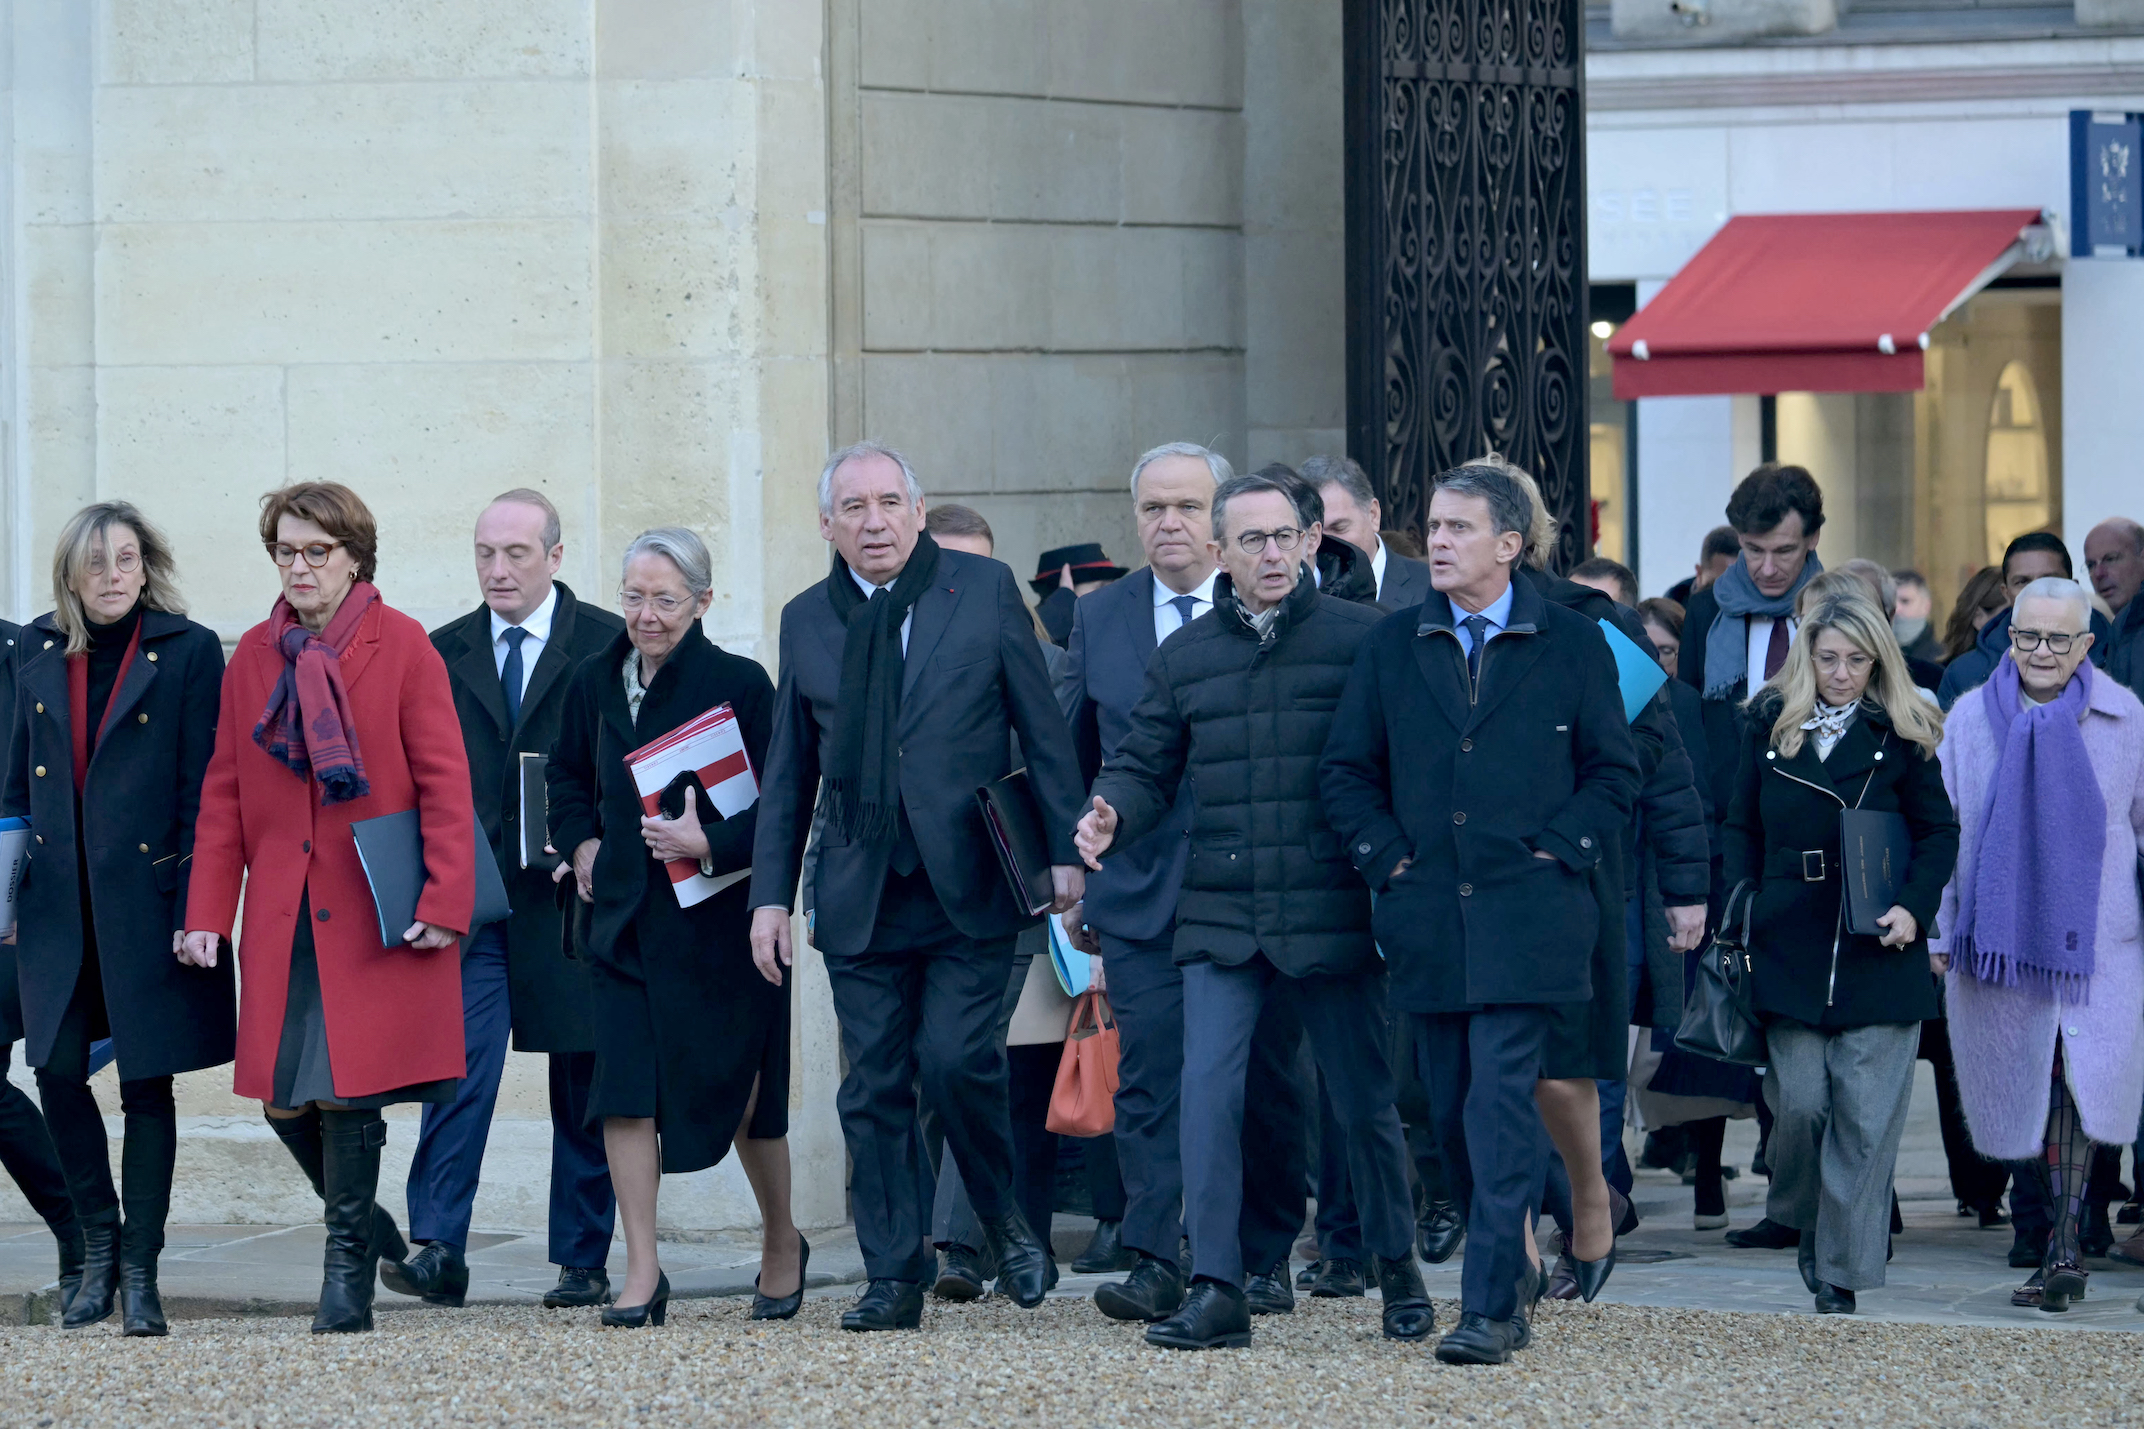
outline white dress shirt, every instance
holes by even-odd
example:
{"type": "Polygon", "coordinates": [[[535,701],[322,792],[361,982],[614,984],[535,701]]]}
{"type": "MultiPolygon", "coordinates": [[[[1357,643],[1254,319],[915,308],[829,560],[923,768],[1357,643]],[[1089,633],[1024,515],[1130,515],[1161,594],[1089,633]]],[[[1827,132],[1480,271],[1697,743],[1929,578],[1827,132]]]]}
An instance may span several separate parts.
{"type": "MultiPolygon", "coordinates": [[[[889,587],[893,582],[889,581],[885,586],[873,585],[855,572],[853,568],[848,568],[852,579],[867,600],[878,591],[889,587]]],[[[913,617],[913,605],[901,624],[900,636],[904,659],[907,652],[913,617]]]]}
{"type": "MultiPolygon", "coordinates": [[[[1754,616],[1747,617],[1748,637],[1747,692],[1753,694],[1766,683],[1764,672],[1771,631],[1774,621],[1772,617],[1754,616]]],[[[1790,617],[1787,621],[1787,637],[1790,643],[1798,630],[1798,623],[1790,617]]]]}
{"type": "MultiPolygon", "coordinates": [[[[1188,621],[1179,616],[1178,609],[1171,603],[1179,594],[1167,586],[1157,575],[1153,584],[1153,612],[1157,646],[1188,621]]],[[[1216,567],[1194,591],[1182,593],[1192,596],[1195,602],[1191,618],[1195,619],[1212,608],[1214,587],[1219,571],[1216,567]]]]}
{"type": "MultiPolygon", "coordinates": [[[[523,695],[534,672],[538,658],[547,643],[557,604],[557,589],[554,583],[541,604],[518,627],[526,632],[526,638],[521,642],[523,695]]],[[[503,679],[509,648],[505,635],[507,631],[516,627],[504,619],[494,610],[489,614],[495,669],[503,679]]]]}
{"type": "Polygon", "coordinates": [[[1388,563],[1388,549],[1380,536],[1371,558],[1374,591],[1381,595],[1383,591],[1385,574],[1388,563]]]}

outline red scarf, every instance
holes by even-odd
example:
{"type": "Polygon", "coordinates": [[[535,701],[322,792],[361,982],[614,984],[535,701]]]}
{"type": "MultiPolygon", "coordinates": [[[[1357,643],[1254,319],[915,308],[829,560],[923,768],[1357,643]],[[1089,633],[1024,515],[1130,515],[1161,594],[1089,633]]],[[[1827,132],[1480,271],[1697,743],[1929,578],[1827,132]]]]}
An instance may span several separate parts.
{"type": "Polygon", "coordinates": [[[270,641],[282,656],[285,664],[252,737],[263,750],[303,779],[318,779],[323,804],[337,804],[365,796],[369,791],[339,660],[368,608],[380,595],[368,581],[354,583],[325,632],[315,637],[300,623],[286,599],[279,598],[268,621],[270,641]]]}
{"type": "MultiPolygon", "coordinates": [[[[78,796],[84,792],[91,749],[88,727],[88,657],[86,653],[66,657],[72,743],[73,786],[78,796]]],[[[97,733],[98,742],[102,742],[132,662],[139,649],[141,634],[141,621],[137,616],[134,629],[117,671],[97,733]]]]}

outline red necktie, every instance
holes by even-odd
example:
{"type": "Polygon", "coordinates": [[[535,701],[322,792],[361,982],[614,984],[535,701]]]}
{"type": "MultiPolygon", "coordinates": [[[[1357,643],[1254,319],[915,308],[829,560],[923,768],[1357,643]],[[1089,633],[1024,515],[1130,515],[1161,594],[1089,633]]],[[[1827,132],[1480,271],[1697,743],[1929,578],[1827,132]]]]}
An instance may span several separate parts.
{"type": "Polygon", "coordinates": [[[1764,680],[1768,682],[1775,677],[1784,664],[1790,643],[1787,622],[1784,618],[1775,618],[1771,625],[1764,663],[1764,680]]]}

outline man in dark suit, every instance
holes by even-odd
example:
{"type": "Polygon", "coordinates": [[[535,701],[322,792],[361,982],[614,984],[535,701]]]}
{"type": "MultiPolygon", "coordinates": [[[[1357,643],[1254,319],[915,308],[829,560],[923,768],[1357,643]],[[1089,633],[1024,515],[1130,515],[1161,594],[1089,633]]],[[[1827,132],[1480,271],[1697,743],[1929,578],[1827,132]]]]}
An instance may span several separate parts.
{"type": "Polygon", "coordinates": [[[1078,845],[1093,869],[1121,836],[1130,845],[1164,824],[1186,785],[1196,790],[1188,864],[1177,909],[1174,954],[1183,971],[1184,1058],[1181,1128],[1186,1217],[1191,1232],[1194,1280],[1180,1309],[1147,1329],[1147,1343],[1175,1350],[1246,1346],[1252,1338],[1241,1249],[1242,1135],[1250,1047],[1270,1002],[1295,1005],[1347,1139],[1351,1177],[1383,1296],[1383,1333],[1402,1341],[1426,1338],[1435,1322],[1415,1261],[1404,1146],[1384,1038],[1384,973],[1370,934],[1370,901],[1340,850],[1319,799],[1316,773],[1330,711],[1378,610],[1321,593],[1309,574],[1320,537],[1288,481],[1263,473],[1227,481],[1214,493],[1211,547],[1223,570],[1212,611],[1171,635],[1154,655],[1128,731],[1095,782],[1091,809],[1080,820],[1078,845]]]}
{"type": "Polygon", "coordinates": [[[1431,588],[1428,564],[1399,555],[1388,547],[1380,535],[1382,511],[1364,471],[1349,457],[1312,456],[1302,463],[1298,473],[1318,490],[1323,502],[1323,535],[1350,543],[1370,559],[1378,603],[1391,612],[1413,608],[1425,599],[1431,588]]]}
{"type": "MultiPolygon", "coordinates": [[[[1365,639],[1335,714],[1321,767],[1324,804],[1349,856],[1378,895],[1374,927],[1392,975],[1394,1001],[1413,1017],[1417,1060],[1453,1190],[1469,1204],[1461,1320],[1436,1351],[1448,1363],[1502,1363],[1529,1335],[1521,1312],[1539,1288],[1522,1243],[1542,1187],[1546,1143],[1536,1101],[1552,1004],[1586,1001],[1600,917],[1591,871],[1630,819],[1641,771],[1623,711],[1614,658],[1596,625],[1513,578],[1531,527],[1532,501],[1499,461],[1485,460],[1445,473],[1432,497],[1427,525],[1434,592],[1417,611],[1390,616],[1365,639]]],[[[1613,1252],[1579,1266],[1581,1285],[1598,1289],[1613,1252]]]]}
{"type": "Polygon", "coordinates": [[[499,496],[480,514],[475,531],[475,561],[483,605],[432,634],[446,666],[469,759],[476,814],[506,884],[513,916],[480,930],[463,944],[462,980],[468,1069],[454,1102],[425,1106],[407,1186],[411,1239],[422,1247],[405,1262],[383,1262],[382,1281],[392,1290],[459,1307],[469,1285],[464,1246],[509,1040],[520,1050],[547,1053],[553,1138],[549,1206],[549,1257],[562,1271],[543,1303],[554,1308],[603,1304],[610,1292],[606,1267],[614,1226],[614,1200],[602,1138],[584,1125],[595,1051],[587,1020],[588,974],[564,949],[550,857],[524,868],[520,770],[525,756],[547,754],[557,736],[569,675],[581,661],[607,647],[624,627],[618,615],[582,604],[556,575],[564,553],[560,520],[550,500],[537,491],[519,488],[499,496]]]}
{"type": "Polygon", "coordinates": [[[751,893],[754,955],[761,974],[778,983],[791,959],[791,911],[815,802],[825,807],[815,873],[814,942],[823,952],[849,1066],[838,1099],[853,1167],[851,1201],[869,1284],[842,1324],[857,1331],[915,1327],[931,1272],[929,1182],[917,1126],[916,1078],[938,1114],[998,1272],[997,1287],[1022,1306],[1038,1305],[1055,1279],[1055,1263],[1012,1197],[1007,1068],[995,1032],[1018,933],[1035,921],[1004,880],[975,792],[1009,774],[1012,733],[1018,734],[1052,862],[1053,912],[1077,903],[1084,881],[1070,837],[1083,791],[1071,743],[1014,577],[1002,563],[939,547],[924,528],[923,491],[905,458],[869,441],[834,453],[821,473],[820,533],[836,547],[832,573],[789,602],[782,613],[776,721],[759,803],[751,893]]]}
{"type": "MultiPolygon", "coordinates": [[[[1187,856],[1193,798],[1187,788],[1158,827],[1088,875],[1084,904],[1066,919],[1097,952],[1121,1043],[1114,1138],[1126,1194],[1120,1241],[1139,1256],[1128,1279],[1097,1288],[1096,1305],[1113,1318],[1153,1323],[1176,1311],[1185,1291],[1178,1259],[1183,1181],[1178,1131],[1184,1048],[1183,977],[1173,957],[1175,917],[1187,856]]],[[[1135,520],[1147,566],[1079,601],[1058,692],[1088,781],[1119,750],[1159,643],[1212,608],[1218,568],[1209,547],[1213,492],[1234,474],[1225,458],[1193,443],[1161,445],[1142,455],[1131,475],[1135,520]]],[[[1245,1291],[1254,1314],[1293,1309],[1285,1265],[1305,1212],[1305,1095],[1293,1074],[1301,1021],[1292,1003],[1274,998],[1254,1034],[1245,1096],[1242,1254],[1251,1274],[1245,1291]]]]}

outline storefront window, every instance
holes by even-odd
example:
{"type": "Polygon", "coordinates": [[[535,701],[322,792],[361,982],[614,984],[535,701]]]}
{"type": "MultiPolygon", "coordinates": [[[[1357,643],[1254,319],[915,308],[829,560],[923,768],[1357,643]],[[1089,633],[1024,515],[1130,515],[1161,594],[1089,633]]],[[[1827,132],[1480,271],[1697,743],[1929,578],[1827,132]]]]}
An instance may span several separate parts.
{"type": "Polygon", "coordinates": [[[2037,391],[2029,371],[2022,362],[2011,361],[1999,375],[1991,409],[1986,447],[1985,486],[1985,529],[1988,563],[2000,563],[2004,549],[2016,536],[2048,526],[2051,518],[2048,447],[2037,391]]]}
{"type": "Polygon", "coordinates": [[[1615,400],[1613,393],[1612,370],[1605,343],[1636,308],[1634,285],[1593,285],[1590,295],[1592,320],[1589,331],[1589,480],[1592,515],[1592,552],[1635,568],[1637,561],[1635,534],[1635,404],[1615,400]]]}

